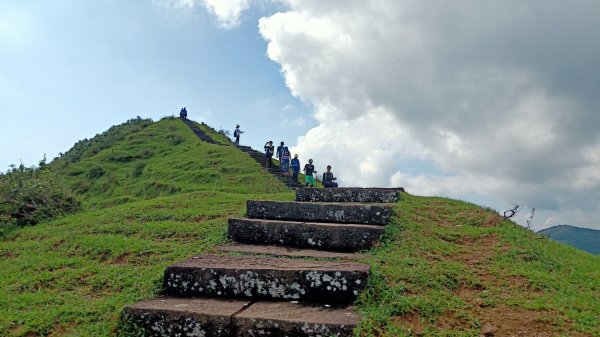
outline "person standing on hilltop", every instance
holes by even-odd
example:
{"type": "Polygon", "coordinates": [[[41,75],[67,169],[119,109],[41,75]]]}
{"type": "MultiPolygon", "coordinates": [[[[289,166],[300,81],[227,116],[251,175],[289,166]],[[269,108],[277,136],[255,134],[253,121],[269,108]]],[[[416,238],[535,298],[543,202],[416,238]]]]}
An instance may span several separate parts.
{"type": "Polygon", "coordinates": [[[314,168],[313,161],[312,159],[309,159],[308,164],[306,164],[303,170],[305,173],[305,178],[306,186],[309,186],[314,187],[315,185],[315,181],[313,175],[313,174],[317,174],[314,168]]]}
{"type": "Polygon", "coordinates": [[[264,148],[265,152],[265,166],[266,168],[270,168],[272,165],[272,157],[274,153],[274,150],[273,141],[269,141],[265,144],[264,148]]]}
{"type": "Polygon", "coordinates": [[[235,145],[238,146],[239,146],[239,143],[240,135],[245,132],[239,129],[241,125],[237,124],[235,130],[233,134],[235,138],[235,145]]]}
{"type": "Polygon", "coordinates": [[[291,161],[292,179],[294,183],[297,183],[298,181],[298,176],[300,168],[300,163],[298,158],[298,154],[295,154],[293,159],[291,161]]]}
{"type": "Polygon", "coordinates": [[[186,107],[183,107],[180,111],[180,118],[185,119],[187,119],[187,111],[186,107]]]}

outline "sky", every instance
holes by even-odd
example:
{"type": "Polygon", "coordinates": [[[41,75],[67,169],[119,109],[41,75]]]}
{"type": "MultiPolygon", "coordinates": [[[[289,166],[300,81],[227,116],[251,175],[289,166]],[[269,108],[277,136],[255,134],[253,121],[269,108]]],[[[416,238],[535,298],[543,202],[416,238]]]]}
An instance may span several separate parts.
{"type": "Polygon", "coordinates": [[[260,149],[266,140],[285,141],[304,164],[311,157],[320,173],[330,163],[342,186],[403,186],[411,194],[444,196],[465,200],[502,211],[521,205],[515,220],[523,225],[534,207],[533,230],[563,224],[600,229],[600,64],[600,2],[593,0],[459,0],[455,1],[429,0],[102,0],[3,0],[0,4],[0,168],[5,169],[12,163],[36,164],[45,153],[50,159],[76,142],[138,115],[157,120],[186,106],[191,118],[231,132],[238,122],[244,132],[241,142],[260,149]]]}

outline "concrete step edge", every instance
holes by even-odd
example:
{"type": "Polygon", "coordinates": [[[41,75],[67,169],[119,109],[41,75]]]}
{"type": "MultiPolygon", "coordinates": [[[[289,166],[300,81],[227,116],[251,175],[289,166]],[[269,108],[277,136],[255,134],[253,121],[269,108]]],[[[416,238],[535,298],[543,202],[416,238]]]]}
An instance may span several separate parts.
{"type": "Polygon", "coordinates": [[[183,296],[202,296],[281,300],[297,300],[330,303],[352,303],[367,284],[370,268],[368,264],[353,262],[313,261],[284,258],[269,258],[246,256],[227,256],[207,254],[194,257],[166,268],[163,283],[165,291],[170,295],[183,296]]]}
{"type": "Polygon", "coordinates": [[[384,233],[384,227],[376,225],[346,224],[337,223],[305,222],[278,220],[241,218],[228,220],[228,238],[234,241],[247,244],[264,244],[286,246],[299,248],[323,250],[342,252],[354,252],[371,248],[384,233]]]}
{"type": "Polygon", "coordinates": [[[245,337],[261,335],[268,331],[269,335],[306,337],[311,336],[328,336],[333,335],[341,337],[352,336],[353,329],[359,324],[360,316],[353,306],[329,307],[311,304],[282,302],[257,302],[204,298],[191,298],[161,297],[156,299],[139,302],[125,307],[122,314],[123,320],[142,328],[147,336],[178,336],[182,337],[203,336],[228,336],[245,337]]]}
{"type": "Polygon", "coordinates": [[[330,259],[353,260],[359,260],[367,258],[368,254],[354,253],[338,252],[310,249],[302,249],[288,246],[268,245],[252,244],[230,243],[232,244],[223,245],[216,247],[217,251],[228,253],[240,253],[258,255],[262,255],[278,257],[305,257],[319,259],[330,259]]]}

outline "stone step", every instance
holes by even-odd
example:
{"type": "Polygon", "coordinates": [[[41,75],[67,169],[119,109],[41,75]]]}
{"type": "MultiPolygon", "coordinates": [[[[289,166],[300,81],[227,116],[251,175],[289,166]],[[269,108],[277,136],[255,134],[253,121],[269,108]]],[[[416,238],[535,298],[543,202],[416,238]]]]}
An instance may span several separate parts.
{"type": "Polygon", "coordinates": [[[188,337],[197,336],[211,337],[226,336],[235,336],[236,329],[232,322],[232,316],[246,308],[250,305],[250,301],[225,299],[160,297],[156,299],[141,302],[125,307],[123,314],[123,321],[133,324],[138,327],[142,327],[145,332],[144,336],[160,337],[167,336],[184,336],[188,337]]]}
{"type": "Polygon", "coordinates": [[[164,288],[169,295],[240,297],[259,299],[273,299],[296,300],[333,304],[353,302],[364,288],[368,279],[369,265],[355,262],[312,261],[297,259],[254,257],[250,256],[222,256],[209,254],[194,257],[183,262],[166,267],[164,278],[164,288]]]}
{"type": "Polygon", "coordinates": [[[164,297],[141,302],[126,307],[123,312],[123,320],[142,328],[145,336],[213,337],[226,336],[245,337],[266,335],[271,336],[298,336],[302,337],[331,336],[352,336],[352,331],[359,324],[360,316],[352,307],[327,308],[322,306],[281,302],[260,302],[252,303],[248,301],[204,298],[185,298],[164,297]]]}
{"type": "Polygon", "coordinates": [[[383,226],[356,224],[343,224],[289,221],[259,219],[239,218],[237,219],[229,219],[228,234],[230,239],[237,242],[255,244],[274,244],[287,246],[351,252],[370,248],[384,232],[383,226]]]}
{"type": "Polygon", "coordinates": [[[353,329],[359,324],[360,316],[352,307],[329,308],[282,302],[258,302],[253,304],[246,310],[238,314],[234,319],[239,337],[251,337],[264,335],[273,336],[316,337],[336,336],[340,337],[353,336],[353,329]]]}
{"type": "Polygon", "coordinates": [[[400,192],[404,190],[403,188],[336,188],[316,189],[301,189],[296,192],[296,201],[307,202],[349,202],[372,203],[394,203],[400,201],[400,192]]]}
{"type": "Polygon", "coordinates": [[[281,220],[344,223],[384,225],[388,223],[393,212],[391,206],[384,205],[366,204],[326,203],[283,202],[274,201],[247,201],[246,205],[248,216],[254,218],[281,220]]]}
{"type": "Polygon", "coordinates": [[[247,244],[233,243],[226,245],[218,246],[217,250],[221,252],[239,253],[259,255],[266,255],[278,257],[304,257],[320,259],[331,259],[354,260],[364,259],[367,258],[367,254],[355,253],[337,252],[309,249],[299,249],[290,247],[270,245],[253,245],[247,244]]]}

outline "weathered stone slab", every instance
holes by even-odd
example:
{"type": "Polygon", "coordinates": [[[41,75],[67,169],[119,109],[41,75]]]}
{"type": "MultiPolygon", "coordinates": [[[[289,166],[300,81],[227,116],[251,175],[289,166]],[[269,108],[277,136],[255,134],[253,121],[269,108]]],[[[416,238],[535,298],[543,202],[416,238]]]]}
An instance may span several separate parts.
{"type": "Polygon", "coordinates": [[[404,188],[328,188],[324,189],[310,188],[303,188],[296,191],[296,201],[305,202],[338,202],[371,203],[394,203],[400,201],[400,193],[404,188]]]}
{"type": "Polygon", "coordinates": [[[392,210],[391,206],[378,205],[374,204],[354,204],[332,203],[315,203],[293,202],[263,201],[247,201],[246,207],[248,216],[254,218],[281,220],[316,222],[328,222],[358,224],[369,224],[384,225],[388,223],[392,214],[392,210]]]}
{"type": "Polygon", "coordinates": [[[234,323],[237,328],[237,337],[272,336],[281,337],[285,336],[304,337],[328,336],[347,337],[353,336],[353,329],[358,325],[360,318],[359,314],[352,308],[328,308],[281,302],[258,302],[253,304],[247,309],[234,317],[234,323]]]}
{"type": "Polygon", "coordinates": [[[131,322],[145,330],[145,336],[154,336],[158,337],[167,336],[195,337],[200,336],[208,337],[231,336],[236,332],[231,323],[231,316],[250,305],[250,301],[223,299],[195,298],[174,298],[164,297],[156,299],[137,303],[126,307],[123,312],[123,317],[126,322],[131,322]]]}
{"type": "Polygon", "coordinates": [[[223,252],[240,253],[289,257],[301,257],[320,258],[331,259],[356,260],[367,258],[367,254],[353,253],[337,252],[309,249],[300,249],[282,246],[264,245],[234,244],[227,244],[229,245],[218,246],[216,250],[223,252]]]}
{"type": "Polygon", "coordinates": [[[384,232],[383,226],[355,224],[321,223],[242,218],[240,219],[229,219],[228,233],[229,238],[237,242],[255,244],[259,243],[284,245],[288,246],[339,251],[354,251],[370,248],[384,232]]]}
{"type": "Polygon", "coordinates": [[[352,336],[352,329],[358,324],[360,317],[353,307],[328,308],[321,306],[282,302],[257,302],[250,305],[250,301],[222,299],[200,298],[183,298],[163,297],[156,299],[137,303],[126,307],[123,312],[124,320],[144,329],[145,336],[161,337],[166,336],[190,337],[247,336],[352,336]]]}
{"type": "Polygon", "coordinates": [[[312,261],[294,259],[253,257],[245,256],[235,256],[201,255],[165,268],[164,287],[167,293],[173,295],[241,297],[257,299],[284,299],[326,303],[348,303],[353,302],[364,288],[368,280],[369,264],[346,262],[312,261]]]}

